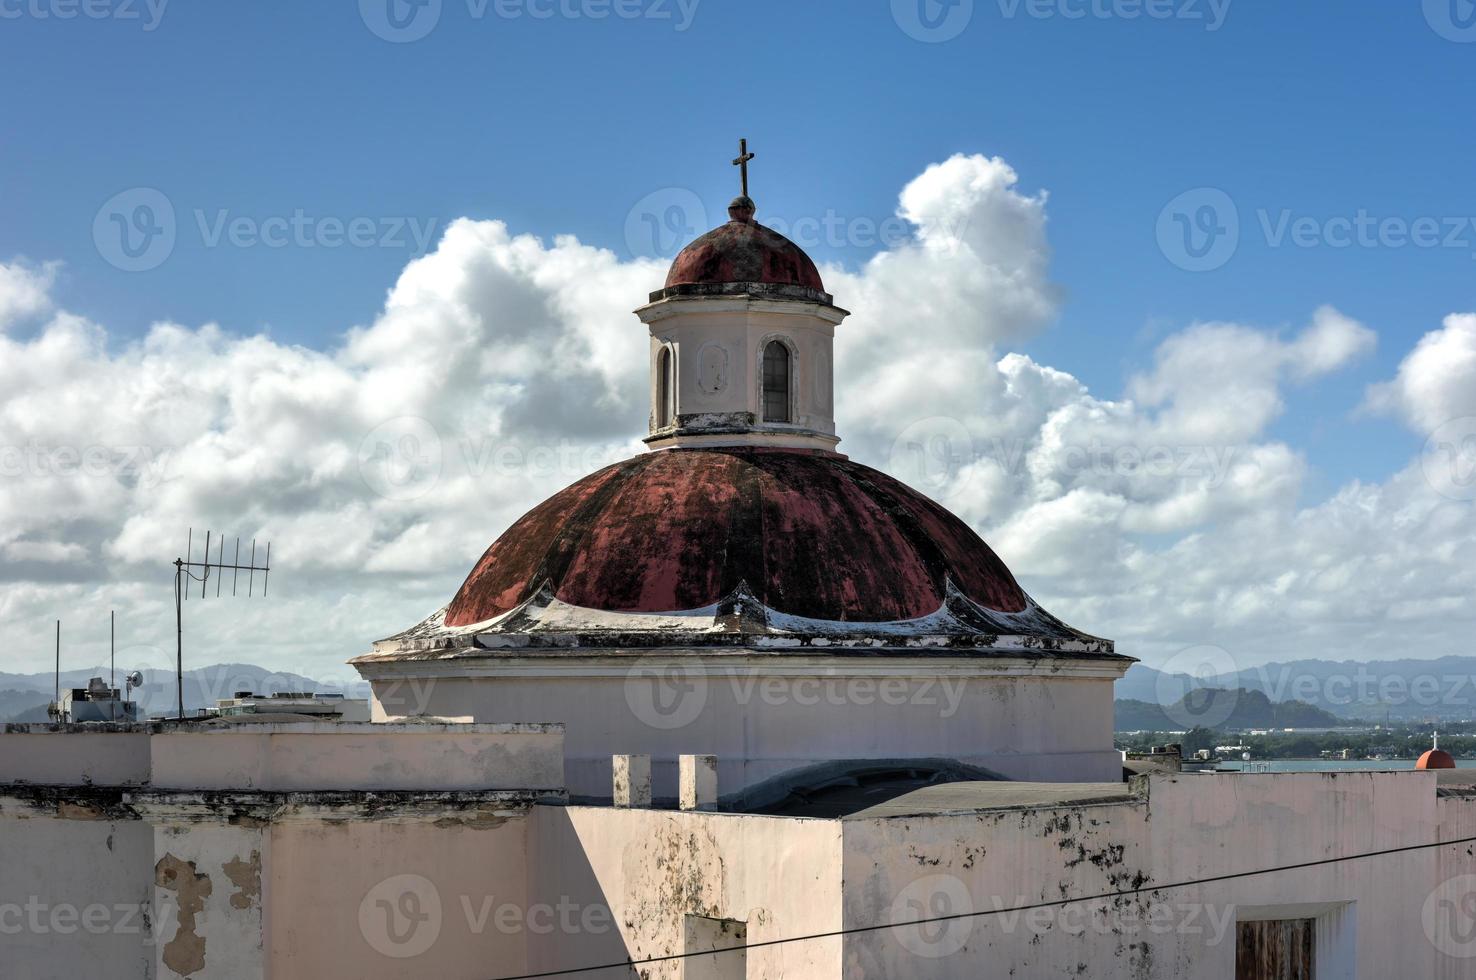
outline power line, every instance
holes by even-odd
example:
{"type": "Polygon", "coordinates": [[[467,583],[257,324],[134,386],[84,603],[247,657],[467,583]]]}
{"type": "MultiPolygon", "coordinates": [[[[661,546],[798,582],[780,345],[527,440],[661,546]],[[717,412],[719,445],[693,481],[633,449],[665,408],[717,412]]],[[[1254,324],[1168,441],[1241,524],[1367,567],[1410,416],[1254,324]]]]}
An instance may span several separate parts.
{"type": "Polygon", "coordinates": [[[1421,844],[1256,870],[1115,891],[1069,899],[1048,901],[999,909],[992,909],[852,928],[765,941],[698,952],[683,953],[552,971],[495,978],[495,980],[533,980],[624,968],[821,939],[833,938],[897,928],[988,916],[1019,913],[1228,881],[1282,872],[1310,869],[1344,862],[1413,852],[1454,845],[1476,843],[1476,836],[1452,840],[1421,844]]]}

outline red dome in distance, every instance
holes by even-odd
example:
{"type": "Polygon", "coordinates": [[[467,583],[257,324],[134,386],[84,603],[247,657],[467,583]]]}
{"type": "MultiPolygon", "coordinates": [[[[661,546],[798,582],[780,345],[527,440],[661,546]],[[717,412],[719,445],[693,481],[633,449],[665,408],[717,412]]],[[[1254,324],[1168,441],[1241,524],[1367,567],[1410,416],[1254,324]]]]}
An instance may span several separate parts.
{"type": "Polygon", "coordinates": [[[815,264],[801,248],[782,235],[754,221],[755,205],[751,199],[739,196],[729,207],[730,221],[689,244],[675,259],[666,281],[666,287],[739,283],[752,283],[803,287],[824,293],[823,282],[815,264]]]}
{"type": "Polygon", "coordinates": [[[1417,763],[1415,768],[1423,770],[1452,769],[1456,768],[1456,762],[1453,756],[1444,750],[1436,749],[1431,749],[1422,754],[1417,763]]]}

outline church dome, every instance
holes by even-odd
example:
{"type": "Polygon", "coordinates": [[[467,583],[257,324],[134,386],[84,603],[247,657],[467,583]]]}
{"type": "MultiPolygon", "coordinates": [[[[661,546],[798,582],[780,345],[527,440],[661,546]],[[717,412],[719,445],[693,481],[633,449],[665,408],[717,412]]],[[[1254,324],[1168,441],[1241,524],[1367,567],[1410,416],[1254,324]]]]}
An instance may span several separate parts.
{"type": "Polygon", "coordinates": [[[1450,769],[1457,768],[1455,758],[1445,751],[1437,748],[1426,751],[1421,755],[1416,764],[1416,768],[1421,770],[1450,769]]]}
{"type": "Polygon", "coordinates": [[[823,293],[823,282],[815,264],[801,248],[785,237],[754,220],[755,206],[750,198],[740,197],[729,207],[730,221],[690,243],[675,259],[666,281],[666,287],[747,283],[801,287],[823,293]]]}
{"type": "Polygon", "coordinates": [[[874,623],[916,619],[938,612],[951,588],[984,609],[1012,615],[1026,609],[1029,601],[1006,566],[967,524],[930,499],[878,471],[829,452],[744,446],[706,449],[674,449],[646,454],[600,470],[547,500],[518,521],[487,550],[446,610],[445,625],[461,628],[507,614],[545,588],[569,606],[619,613],[673,612],[708,608],[744,589],[773,612],[815,620],[874,623]]]}

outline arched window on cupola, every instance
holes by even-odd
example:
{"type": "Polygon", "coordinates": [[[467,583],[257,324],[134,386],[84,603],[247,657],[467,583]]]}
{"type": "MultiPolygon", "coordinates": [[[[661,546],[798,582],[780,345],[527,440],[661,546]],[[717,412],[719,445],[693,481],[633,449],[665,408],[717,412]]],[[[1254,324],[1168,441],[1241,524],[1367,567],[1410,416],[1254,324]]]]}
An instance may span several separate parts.
{"type": "Polygon", "coordinates": [[[670,347],[662,347],[658,358],[657,371],[657,429],[664,429],[674,422],[674,361],[670,347]]]}
{"type": "Polygon", "coordinates": [[[773,340],[764,348],[762,374],[763,388],[763,422],[791,423],[790,404],[791,355],[787,346],[781,341],[773,340]]]}

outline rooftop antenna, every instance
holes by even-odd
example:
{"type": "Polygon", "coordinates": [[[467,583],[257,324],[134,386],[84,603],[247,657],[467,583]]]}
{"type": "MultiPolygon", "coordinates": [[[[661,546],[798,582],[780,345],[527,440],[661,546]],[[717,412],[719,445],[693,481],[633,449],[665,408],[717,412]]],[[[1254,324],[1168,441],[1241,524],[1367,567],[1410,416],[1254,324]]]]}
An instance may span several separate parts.
{"type": "Polygon", "coordinates": [[[193,529],[189,528],[186,558],[176,558],[174,581],[176,605],[177,643],[177,719],[184,720],[182,650],[182,607],[195,580],[201,583],[200,599],[206,599],[208,582],[214,572],[217,580],[217,598],[221,595],[224,570],[233,571],[233,596],[237,595],[239,571],[248,571],[248,597],[254,597],[254,574],[259,571],[263,573],[263,598],[266,597],[269,578],[271,544],[267,541],[263,563],[258,565],[256,559],[256,540],[252,539],[249,562],[243,566],[240,562],[240,537],[236,539],[235,557],[230,565],[224,562],[224,535],[218,537],[218,555],[215,561],[210,559],[211,532],[207,530],[201,562],[195,561],[193,554],[193,529]]]}

